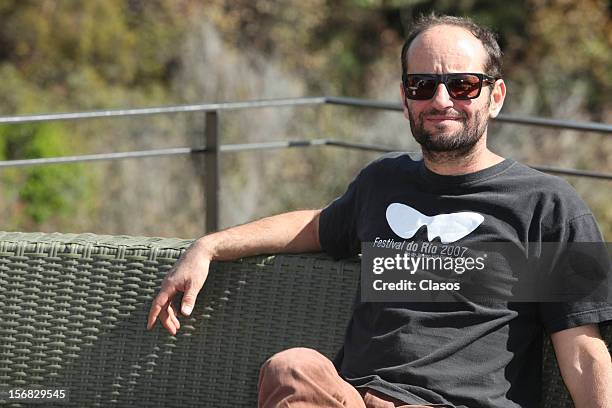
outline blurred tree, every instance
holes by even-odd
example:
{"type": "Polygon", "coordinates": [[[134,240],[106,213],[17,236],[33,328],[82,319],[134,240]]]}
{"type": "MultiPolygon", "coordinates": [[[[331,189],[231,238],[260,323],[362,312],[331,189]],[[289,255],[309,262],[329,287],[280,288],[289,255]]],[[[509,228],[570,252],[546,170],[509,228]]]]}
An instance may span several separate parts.
{"type": "MultiPolygon", "coordinates": [[[[178,69],[178,43],[185,29],[185,22],[198,2],[187,0],[128,1],[124,0],[51,0],[29,1],[0,0],[0,73],[3,79],[0,83],[0,113],[7,114],[95,109],[130,105],[159,104],[168,99],[170,82],[178,69]]],[[[94,184],[104,183],[104,178],[96,174],[91,166],[61,165],[2,171],[0,193],[3,198],[0,208],[12,214],[3,228],[20,229],[44,229],[44,225],[67,225],[71,223],[65,216],[85,204],[89,210],[100,196],[101,188],[94,188],[94,184]]],[[[105,146],[112,145],[121,149],[122,124],[117,124],[118,130],[111,135],[105,133],[114,127],[103,124],[80,126],[63,122],[50,124],[0,127],[0,156],[6,159],[34,158],[66,155],[76,151],[91,151],[100,138],[106,138],[105,146]]],[[[94,221],[97,215],[90,212],[89,216],[94,221]]]]}
{"type": "Polygon", "coordinates": [[[526,60],[517,66],[522,82],[530,81],[539,84],[542,90],[539,100],[538,113],[545,115],[555,115],[559,102],[568,98],[577,92],[581,94],[580,108],[588,113],[592,120],[603,120],[606,111],[610,109],[612,85],[612,24],[610,17],[610,3],[604,0],[585,0],[578,2],[567,0],[529,0],[531,18],[526,23],[527,37],[531,40],[529,46],[524,45],[526,60]]]}
{"type": "MultiPolygon", "coordinates": [[[[52,217],[60,221],[71,215],[76,203],[83,199],[87,188],[87,174],[83,172],[83,166],[52,166],[30,167],[24,172],[14,170],[2,172],[1,180],[9,186],[7,196],[13,196],[17,199],[7,212],[10,227],[17,228],[23,226],[34,226],[45,222],[52,217]]],[[[35,158],[65,155],[69,148],[70,144],[63,127],[57,123],[49,123],[33,125],[29,124],[0,127],[0,160],[35,158]]]]}

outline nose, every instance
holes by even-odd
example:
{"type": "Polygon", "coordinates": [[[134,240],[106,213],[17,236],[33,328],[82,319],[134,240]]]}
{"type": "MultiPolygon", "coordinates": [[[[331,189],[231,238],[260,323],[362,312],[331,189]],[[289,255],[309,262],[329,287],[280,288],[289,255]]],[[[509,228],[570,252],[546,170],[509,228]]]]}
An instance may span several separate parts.
{"type": "Polygon", "coordinates": [[[437,109],[442,110],[453,106],[453,103],[449,94],[444,84],[440,83],[437,88],[435,93],[431,101],[433,107],[437,109]]]}

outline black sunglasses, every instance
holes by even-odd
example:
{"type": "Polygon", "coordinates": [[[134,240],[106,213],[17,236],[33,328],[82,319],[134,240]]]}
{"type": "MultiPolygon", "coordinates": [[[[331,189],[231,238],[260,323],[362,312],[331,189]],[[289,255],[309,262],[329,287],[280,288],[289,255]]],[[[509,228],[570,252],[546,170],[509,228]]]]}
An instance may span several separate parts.
{"type": "Polygon", "coordinates": [[[416,100],[424,100],[431,99],[435,94],[439,84],[444,83],[448,93],[453,99],[462,100],[474,99],[480,95],[483,84],[491,85],[495,83],[496,78],[480,73],[448,73],[446,74],[403,74],[402,79],[406,98],[416,100]]]}

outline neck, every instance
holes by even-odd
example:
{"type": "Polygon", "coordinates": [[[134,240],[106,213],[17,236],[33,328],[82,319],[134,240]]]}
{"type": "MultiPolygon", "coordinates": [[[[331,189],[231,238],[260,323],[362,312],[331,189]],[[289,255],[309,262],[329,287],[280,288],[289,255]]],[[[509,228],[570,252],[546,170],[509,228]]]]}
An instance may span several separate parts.
{"type": "Polygon", "coordinates": [[[427,168],[433,172],[442,175],[459,175],[471,173],[485,169],[501,162],[504,158],[494,153],[487,148],[486,143],[486,134],[468,151],[433,152],[423,149],[422,150],[424,162],[427,168]]]}

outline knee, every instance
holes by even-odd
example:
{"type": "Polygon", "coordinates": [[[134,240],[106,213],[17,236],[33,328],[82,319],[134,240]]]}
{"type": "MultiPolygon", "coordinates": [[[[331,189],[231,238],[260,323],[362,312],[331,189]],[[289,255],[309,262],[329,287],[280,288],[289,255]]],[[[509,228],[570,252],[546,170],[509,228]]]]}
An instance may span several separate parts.
{"type": "Polygon", "coordinates": [[[331,362],[324,356],[315,350],[307,348],[291,348],[275,354],[262,365],[259,376],[258,391],[259,389],[258,403],[260,407],[268,407],[293,406],[294,401],[305,407],[300,402],[313,402],[307,406],[328,406],[332,404],[321,404],[321,400],[326,402],[329,397],[328,393],[324,393],[327,397],[318,395],[336,381],[337,373],[331,362]]]}
{"type": "Polygon", "coordinates": [[[317,351],[313,349],[307,348],[296,347],[279,352],[270,357],[263,365],[260,372],[260,375],[266,372],[271,372],[279,375],[288,374],[292,372],[305,370],[310,372],[314,369],[320,369],[329,365],[333,367],[333,364],[327,358],[317,351]]]}

